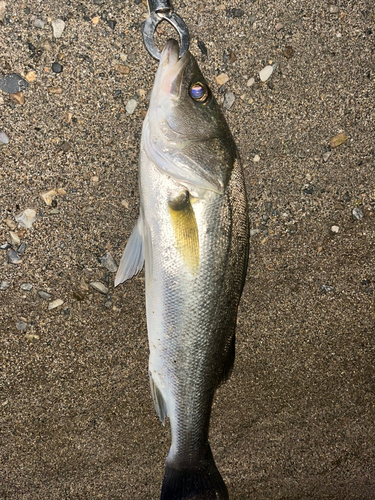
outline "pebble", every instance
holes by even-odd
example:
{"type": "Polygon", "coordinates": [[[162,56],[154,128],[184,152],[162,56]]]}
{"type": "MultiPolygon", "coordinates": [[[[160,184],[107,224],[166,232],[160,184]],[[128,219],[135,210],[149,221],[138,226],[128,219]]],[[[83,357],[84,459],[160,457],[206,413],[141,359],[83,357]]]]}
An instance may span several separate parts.
{"type": "Polygon", "coordinates": [[[250,78],[247,82],[247,86],[250,87],[255,83],[255,78],[251,77],[253,78],[250,78]]]}
{"type": "Polygon", "coordinates": [[[121,205],[125,207],[127,210],[129,207],[129,203],[128,201],[124,199],[124,200],[121,201],[121,205]]]}
{"type": "Polygon", "coordinates": [[[45,192],[40,193],[40,197],[42,198],[46,205],[50,206],[52,204],[53,196],[54,198],[57,194],[56,189],[54,188],[50,190],[45,192]]]}
{"type": "Polygon", "coordinates": [[[228,110],[231,108],[235,101],[235,96],[233,92],[227,92],[224,97],[224,101],[223,106],[224,109],[228,110]]]}
{"type": "Polygon", "coordinates": [[[15,104],[18,104],[23,105],[25,102],[25,98],[22,92],[18,92],[9,95],[10,100],[15,104]]]}
{"type": "Polygon", "coordinates": [[[36,79],[36,72],[34,71],[30,71],[26,74],[25,78],[27,82],[31,83],[35,81],[36,79]]]}
{"type": "Polygon", "coordinates": [[[26,335],[25,333],[25,338],[30,341],[33,342],[40,339],[40,336],[35,334],[31,334],[27,333],[26,335]]]}
{"type": "Polygon", "coordinates": [[[244,11],[242,9],[236,8],[232,8],[230,9],[226,9],[226,17],[230,17],[237,18],[241,17],[244,15],[244,11]]]}
{"type": "Polygon", "coordinates": [[[51,294],[48,293],[42,290],[38,290],[38,292],[37,292],[40,298],[42,298],[44,300],[49,300],[51,298],[51,294]]]}
{"type": "Polygon", "coordinates": [[[229,78],[227,74],[223,73],[222,73],[216,77],[216,83],[220,86],[224,85],[226,83],[229,81],[229,78]]]}
{"type": "Polygon", "coordinates": [[[262,230],[255,228],[257,229],[250,229],[250,237],[255,236],[255,235],[260,233],[261,231],[262,230]]]}
{"type": "Polygon", "coordinates": [[[0,131],[0,143],[4,144],[8,144],[9,143],[9,139],[6,133],[2,131],[1,133],[0,131]]]}
{"type": "Polygon", "coordinates": [[[96,17],[92,18],[92,20],[91,20],[93,25],[95,26],[99,23],[100,19],[100,17],[98,16],[94,16],[96,17]]]}
{"type": "Polygon", "coordinates": [[[27,323],[23,321],[19,321],[16,323],[16,327],[18,331],[25,331],[27,328],[27,323]]]}
{"type": "Polygon", "coordinates": [[[283,29],[284,28],[284,24],[280,22],[278,23],[277,23],[275,27],[276,31],[279,31],[283,29]]]}
{"type": "Polygon", "coordinates": [[[51,310],[56,308],[62,305],[63,304],[63,300],[61,299],[57,299],[49,303],[48,308],[48,310],[51,310]]]}
{"type": "Polygon", "coordinates": [[[59,38],[61,37],[65,27],[65,22],[61,19],[57,19],[53,21],[52,20],[53,35],[55,38],[59,38]]]}
{"type": "Polygon", "coordinates": [[[1,281],[0,284],[0,291],[4,291],[8,289],[10,287],[10,283],[6,281],[1,281]]]}
{"type": "Polygon", "coordinates": [[[99,260],[102,265],[108,270],[113,273],[117,272],[118,267],[110,252],[108,252],[102,256],[99,260]]]}
{"type": "Polygon", "coordinates": [[[355,220],[361,220],[364,216],[363,212],[362,211],[359,207],[354,207],[352,211],[352,215],[355,220]]]}
{"type": "Polygon", "coordinates": [[[348,137],[347,136],[345,133],[341,133],[331,138],[330,145],[331,148],[333,148],[337,147],[346,141],[348,137]]]}
{"type": "Polygon", "coordinates": [[[46,22],[40,19],[35,19],[33,25],[35,27],[40,29],[44,29],[46,22]]]}
{"type": "Polygon", "coordinates": [[[6,10],[6,2],[2,0],[0,2],[0,21],[4,21],[3,20],[5,16],[6,10]]]}
{"type": "Polygon", "coordinates": [[[19,237],[15,232],[11,231],[9,232],[10,240],[11,241],[9,241],[12,246],[19,246],[21,242],[21,241],[19,237]]]}
{"type": "Polygon", "coordinates": [[[208,55],[207,47],[206,46],[203,41],[198,41],[197,43],[199,50],[200,48],[201,53],[207,57],[208,55]]]}
{"type": "Polygon", "coordinates": [[[15,94],[26,89],[28,85],[27,81],[18,74],[14,73],[13,74],[5,75],[0,78],[0,90],[1,90],[10,94],[15,94]]]}
{"type": "Polygon", "coordinates": [[[128,75],[130,72],[130,68],[127,66],[123,64],[118,64],[114,67],[116,71],[116,72],[121,75],[128,75]]]}
{"type": "Polygon", "coordinates": [[[33,285],[29,283],[23,283],[20,285],[20,289],[24,291],[30,291],[33,287],[33,285]]]}
{"type": "Polygon", "coordinates": [[[334,226],[331,227],[331,231],[334,233],[338,233],[339,231],[339,226],[334,225],[334,226]]]}
{"type": "Polygon", "coordinates": [[[25,210],[16,216],[15,219],[21,226],[27,228],[31,228],[32,226],[35,221],[36,215],[36,211],[32,209],[25,209],[25,210]]]}
{"type": "Polygon", "coordinates": [[[57,62],[53,62],[55,63],[52,63],[51,68],[54,73],[61,73],[63,70],[63,66],[57,62]]]}
{"type": "Polygon", "coordinates": [[[334,287],[332,286],[323,284],[323,285],[320,286],[320,290],[327,293],[332,292],[334,291],[334,287]]]}
{"type": "Polygon", "coordinates": [[[19,255],[23,255],[26,249],[26,243],[24,242],[22,242],[19,246],[17,250],[17,252],[19,255]]]}
{"type": "Polygon", "coordinates": [[[6,221],[5,222],[8,227],[12,230],[16,228],[17,226],[16,222],[8,218],[4,220],[6,221]]]}
{"type": "Polygon", "coordinates": [[[107,20],[107,25],[113,30],[115,27],[117,23],[117,21],[113,20],[107,20]]]}
{"type": "Polygon", "coordinates": [[[324,162],[327,162],[330,157],[332,153],[333,152],[328,151],[330,152],[327,152],[323,154],[323,158],[324,162]]]}
{"type": "Polygon", "coordinates": [[[253,162],[257,162],[256,163],[260,161],[260,156],[259,155],[255,155],[253,159],[253,162]]]}
{"type": "Polygon", "coordinates": [[[259,72],[260,81],[265,82],[269,79],[272,74],[274,70],[274,67],[270,65],[269,65],[265,67],[259,72]]]}
{"type": "Polygon", "coordinates": [[[7,255],[7,257],[8,263],[15,264],[21,263],[22,261],[21,257],[18,254],[15,250],[11,249],[9,249],[7,255]]]}
{"type": "Polygon", "coordinates": [[[94,282],[90,282],[90,286],[95,290],[105,295],[107,295],[109,290],[108,289],[108,288],[104,286],[101,282],[95,281],[94,282]]]}
{"type": "Polygon", "coordinates": [[[334,14],[339,12],[339,7],[335,5],[330,5],[329,10],[330,13],[334,14]]]}
{"type": "Polygon", "coordinates": [[[7,249],[11,248],[11,246],[7,241],[7,243],[0,245],[0,250],[9,250],[7,249]]]}
{"type": "Polygon", "coordinates": [[[133,114],[139,102],[134,99],[130,99],[127,104],[126,106],[126,110],[129,115],[133,114]]]}
{"type": "Polygon", "coordinates": [[[48,87],[47,90],[50,94],[53,94],[58,95],[62,94],[63,90],[61,87],[48,87]]]}

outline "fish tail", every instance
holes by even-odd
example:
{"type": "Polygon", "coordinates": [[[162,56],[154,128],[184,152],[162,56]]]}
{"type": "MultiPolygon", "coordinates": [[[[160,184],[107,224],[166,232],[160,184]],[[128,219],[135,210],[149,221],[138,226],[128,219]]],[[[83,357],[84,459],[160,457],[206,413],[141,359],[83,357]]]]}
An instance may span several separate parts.
{"type": "Polygon", "coordinates": [[[179,466],[175,466],[167,461],[162,487],[160,500],[229,500],[228,492],[225,484],[216,466],[210,449],[205,459],[197,464],[179,466]]]}

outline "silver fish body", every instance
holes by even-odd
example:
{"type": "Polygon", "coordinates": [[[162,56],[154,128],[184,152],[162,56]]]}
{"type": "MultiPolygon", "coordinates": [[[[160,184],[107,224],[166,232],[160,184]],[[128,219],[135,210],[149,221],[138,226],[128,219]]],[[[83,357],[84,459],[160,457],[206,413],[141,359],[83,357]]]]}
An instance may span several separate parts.
{"type": "Polygon", "coordinates": [[[237,312],[247,266],[248,244],[248,223],[246,193],[242,169],[234,142],[220,109],[210,92],[193,56],[188,52],[178,61],[178,43],[169,41],[163,51],[143,129],[140,157],[140,177],[141,211],[139,221],[127,244],[116,279],[116,284],[129,278],[141,269],[145,260],[146,311],[150,354],[149,363],[150,384],[156,410],[162,422],[169,416],[171,427],[172,441],[167,460],[161,496],[163,500],[202,499],[228,499],[227,489],[215,465],[208,442],[209,421],[214,393],[219,384],[228,377],[234,361],[234,340],[237,312]]]}

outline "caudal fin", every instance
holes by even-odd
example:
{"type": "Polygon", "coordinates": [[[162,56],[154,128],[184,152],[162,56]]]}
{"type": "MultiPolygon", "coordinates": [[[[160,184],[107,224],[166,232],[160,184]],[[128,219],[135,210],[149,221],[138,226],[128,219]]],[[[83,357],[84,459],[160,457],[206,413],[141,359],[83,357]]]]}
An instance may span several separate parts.
{"type": "Polygon", "coordinates": [[[217,468],[210,451],[210,457],[199,465],[190,467],[180,468],[175,468],[167,463],[162,488],[160,500],[229,500],[228,492],[224,482],[217,468]]]}

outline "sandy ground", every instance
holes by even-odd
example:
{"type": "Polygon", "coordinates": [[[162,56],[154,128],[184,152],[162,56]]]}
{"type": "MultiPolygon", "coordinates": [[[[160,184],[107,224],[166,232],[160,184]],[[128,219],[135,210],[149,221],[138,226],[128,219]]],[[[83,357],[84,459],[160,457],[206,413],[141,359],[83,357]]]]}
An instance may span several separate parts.
{"type": "MultiPolygon", "coordinates": [[[[230,381],[219,390],[214,404],[211,431],[211,447],[233,500],[375,499],[374,363],[375,227],[374,109],[375,71],[375,9],[373,1],[327,1],[239,1],[175,2],[176,10],[188,24],[192,37],[191,48],[219,100],[232,91],[236,99],[226,115],[241,152],[247,182],[252,233],[248,276],[239,312],[236,365],[230,381]],[[262,84],[257,73],[270,62],[277,65],[271,79],[262,84]],[[343,132],[348,140],[331,150],[330,140],[343,132]],[[219,90],[215,77],[225,72],[230,80],[219,90]],[[203,56],[196,41],[204,41],[209,56],[203,56]],[[364,215],[360,220],[353,217],[355,207],[364,215]]],[[[0,245],[6,243],[15,216],[29,207],[38,213],[31,229],[13,229],[26,247],[20,264],[7,263],[7,250],[0,250],[0,280],[10,286],[0,292],[0,498],[9,500],[54,499],[158,499],[170,439],[168,425],[163,429],[155,415],[148,385],[143,273],[124,286],[113,289],[113,275],[97,260],[109,251],[117,262],[138,215],[137,159],[143,118],[156,67],[142,45],[139,24],[145,19],[146,5],[132,1],[7,1],[5,17],[0,27],[0,74],[29,74],[24,105],[14,103],[6,92],[0,92],[0,129],[10,138],[7,145],[0,144],[0,245]],[[53,38],[51,22],[59,18],[66,22],[61,38],[53,38]],[[54,188],[60,190],[49,207],[39,194],[54,188]],[[88,284],[100,280],[109,290],[104,296],[88,284]],[[130,98],[139,102],[132,115],[125,110],[130,98]],[[60,298],[64,304],[50,310],[48,303],[60,298]],[[64,67],[59,74],[50,69],[55,61],[64,67]],[[34,26],[35,19],[46,21],[43,29],[34,26]],[[25,282],[33,286],[29,292],[19,288],[25,282]],[[50,293],[49,301],[41,298],[38,291],[50,293]]]]}

